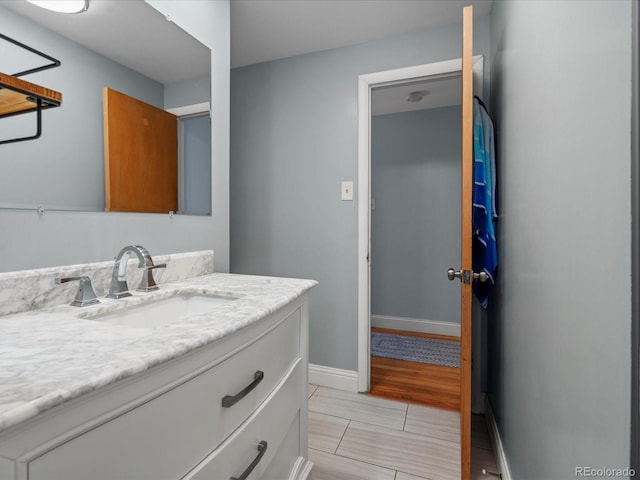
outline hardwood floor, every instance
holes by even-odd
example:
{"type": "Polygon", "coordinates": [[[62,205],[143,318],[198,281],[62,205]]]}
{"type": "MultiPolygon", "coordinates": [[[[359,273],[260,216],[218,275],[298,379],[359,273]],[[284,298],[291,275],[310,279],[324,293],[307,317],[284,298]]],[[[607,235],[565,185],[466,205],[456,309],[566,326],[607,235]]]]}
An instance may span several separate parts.
{"type": "MultiPolygon", "coordinates": [[[[370,395],[445,409],[459,411],[460,407],[460,369],[407,361],[375,357],[371,356],[371,378],[370,395]]],[[[411,332],[372,328],[376,332],[460,341],[459,338],[411,332]]]]}

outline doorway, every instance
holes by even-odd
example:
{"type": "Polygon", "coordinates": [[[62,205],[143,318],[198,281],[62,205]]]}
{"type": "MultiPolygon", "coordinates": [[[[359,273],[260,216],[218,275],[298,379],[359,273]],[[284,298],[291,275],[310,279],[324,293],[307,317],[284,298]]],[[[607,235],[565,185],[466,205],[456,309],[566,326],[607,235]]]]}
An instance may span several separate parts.
{"type": "Polygon", "coordinates": [[[209,102],[173,108],[166,110],[177,117],[178,183],[178,209],[179,213],[191,215],[211,215],[211,200],[212,196],[211,183],[211,115],[209,102]]]}
{"type": "Polygon", "coordinates": [[[371,346],[370,332],[371,322],[371,111],[371,94],[373,88],[399,83],[462,74],[461,157],[461,227],[460,272],[450,268],[447,274],[449,279],[460,278],[460,305],[461,343],[460,366],[460,437],[461,478],[468,479],[470,475],[471,451],[471,362],[472,323],[471,318],[471,236],[471,198],[473,158],[472,144],[473,140],[473,92],[482,92],[483,62],[482,56],[472,57],[473,9],[466,6],[463,10],[463,58],[459,59],[363,75],[359,76],[358,117],[359,128],[358,153],[358,326],[358,389],[362,392],[369,392],[371,384],[370,356],[371,346]]]}
{"type": "MultiPolygon", "coordinates": [[[[462,59],[455,59],[446,61],[361,75],[359,79],[358,119],[359,125],[358,166],[358,298],[358,391],[367,393],[370,389],[370,368],[371,293],[371,261],[375,261],[370,255],[372,251],[371,237],[372,213],[371,209],[372,205],[371,184],[371,105],[372,91],[377,88],[414,82],[451,78],[461,74],[462,59]]],[[[473,62],[474,89],[481,93],[483,81],[483,56],[474,56],[473,62]]],[[[446,285],[446,271],[442,271],[442,276],[446,285]]]]}
{"type": "Polygon", "coordinates": [[[191,215],[211,215],[211,120],[208,112],[178,117],[178,174],[179,188],[179,212],[191,215]]]}
{"type": "Polygon", "coordinates": [[[458,263],[460,254],[461,168],[461,74],[455,73],[372,87],[370,148],[371,168],[371,343],[370,394],[457,411],[460,407],[460,307],[459,290],[446,281],[447,268],[458,263]]]}

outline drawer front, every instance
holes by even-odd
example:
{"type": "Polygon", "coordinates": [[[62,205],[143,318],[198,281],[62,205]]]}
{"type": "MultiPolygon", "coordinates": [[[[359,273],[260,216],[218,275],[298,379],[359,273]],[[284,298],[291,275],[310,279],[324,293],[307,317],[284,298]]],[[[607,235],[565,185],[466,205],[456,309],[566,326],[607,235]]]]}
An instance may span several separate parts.
{"type": "Polygon", "coordinates": [[[286,381],[254,414],[250,419],[190,473],[182,480],[227,480],[240,478],[255,463],[246,480],[285,480],[299,453],[300,424],[301,392],[304,387],[302,379],[302,362],[299,362],[286,381]],[[260,442],[265,442],[266,448],[263,453],[259,449],[260,442]],[[265,475],[270,472],[280,476],[269,479],[265,475]],[[288,474],[280,477],[286,469],[288,474]]]}
{"type": "Polygon", "coordinates": [[[300,452],[300,416],[296,415],[294,419],[291,423],[288,431],[283,441],[279,447],[274,453],[274,457],[259,480],[284,480],[288,479],[295,464],[302,452],[300,452]]]}
{"type": "Polygon", "coordinates": [[[153,480],[174,480],[183,476],[199,463],[239,426],[267,397],[281,380],[292,364],[299,358],[300,310],[296,310],[273,330],[258,340],[209,370],[144,404],[63,444],[30,462],[28,466],[29,480],[73,480],[77,479],[108,480],[120,479],[153,480]],[[255,371],[264,372],[263,379],[249,392],[230,407],[222,407],[223,396],[234,396],[255,381],[255,371]]]}

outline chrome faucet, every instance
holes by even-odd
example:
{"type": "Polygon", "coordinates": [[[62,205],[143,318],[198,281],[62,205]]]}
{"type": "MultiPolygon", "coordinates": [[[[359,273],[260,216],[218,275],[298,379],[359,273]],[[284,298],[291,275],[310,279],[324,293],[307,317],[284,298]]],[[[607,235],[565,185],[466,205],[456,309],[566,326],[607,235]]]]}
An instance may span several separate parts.
{"type": "Polygon", "coordinates": [[[167,264],[154,265],[153,261],[148,251],[144,247],[137,245],[131,245],[123,248],[116,257],[109,292],[105,297],[116,299],[131,296],[126,280],[126,272],[129,255],[133,252],[139,259],[138,268],[144,268],[143,278],[139,288],[136,290],[147,292],[158,289],[152,274],[152,270],[158,268],[165,268],[167,264]]]}

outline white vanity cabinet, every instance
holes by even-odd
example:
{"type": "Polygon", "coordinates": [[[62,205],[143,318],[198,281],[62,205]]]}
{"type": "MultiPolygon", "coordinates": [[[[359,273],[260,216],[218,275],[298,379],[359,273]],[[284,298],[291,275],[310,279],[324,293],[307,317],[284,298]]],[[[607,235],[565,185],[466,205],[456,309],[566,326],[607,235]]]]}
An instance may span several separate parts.
{"type": "Polygon", "coordinates": [[[308,306],[307,293],[263,319],[211,343],[140,373],[74,399],[15,426],[0,434],[0,473],[11,472],[13,480],[287,480],[302,480],[310,477],[311,464],[307,459],[307,376],[308,306]]]}

